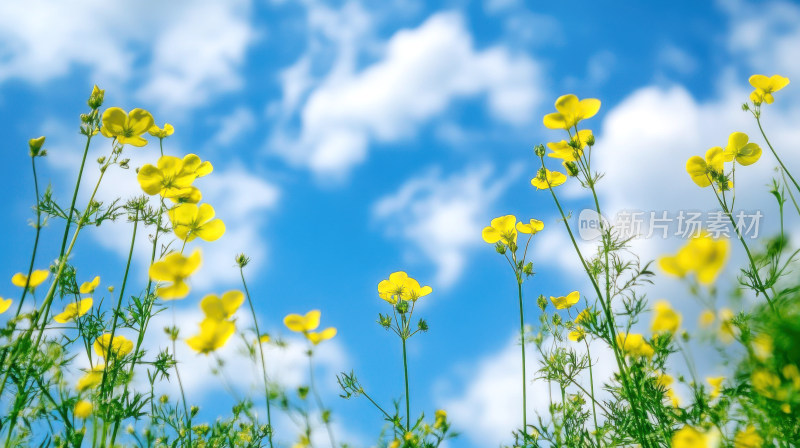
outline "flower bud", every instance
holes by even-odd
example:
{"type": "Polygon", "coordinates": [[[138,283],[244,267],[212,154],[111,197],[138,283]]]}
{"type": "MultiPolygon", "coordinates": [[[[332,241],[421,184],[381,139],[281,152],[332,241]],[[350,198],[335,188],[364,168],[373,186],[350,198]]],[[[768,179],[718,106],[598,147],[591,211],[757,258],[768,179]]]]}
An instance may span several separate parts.
{"type": "Polygon", "coordinates": [[[106,158],[105,156],[102,156],[98,158],[97,161],[98,164],[103,164],[105,162],[106,158]]]}
{"type": "Polygon", "coordinates": [[[523,273],[529,276],[533,274],[533,266],[532,262],[528,262],[523,268],[523,273]]]}
{"type": "Polygon", "coordinates": [[[547,299],[542,295],[540,295],[537,299],[537,304],[540,309],[540,310],[544,311],[547,307],[548,303],[547,299]]]}
{"type": "Polygon", "coordinates": [[[561,324],[562,320],[560,315],[558,314],[554,314],[552,318],[552,321],[555,326],[559,326],[561,324]]]}
{"type": "Polygon", "coordinates": [[[429,328],[427,323],[425,320],[421,319],[420,319],[418,323],[418,329],[423,332],[427,332],[429,328]]]}
{"type": "Polygon", "coordinates": [[[594,146],[595,142],[596,142],[595,138],[593,134],[590,134],[586,139],[585,143],[589,146],[594,146]]]}
{"type": "Polygon", "coordinates": [[[38,156],[43,145],[45,141],[45,137],[41,135],[41,137],[30,139],[28,143],[29,143],[30,157],[34,157],[38,156]]]}
{"type": "Polygon", "coordinates": [[[545,148],[543,144],[537,144],[534,148],[534,153],[539,157],[543,157],[545,154],[545,148]]]}
{"type": "Polygon", "coordinates": [[[502,243],[498,242],[495,244],[495,248],[498,254],[505,254],[506,252],[506,247],[502,243]]]}
{"type": "Polygon", "coordinates": [[[159,402],[162,404],[167,404],[169,400],[169,397],[166,395],[161,395],[159,398],[159,402]]]}
{"type": "Polygon", "coordinates": [[[576,163],[571,161],[567,162],[564,162],[564,167],[566,168],[567,174],[571,177],[576,177],[579,173],[579,169],[576,163]]]}
{"type": "Polygon", "coordinates": [[[409,305],[408,301],[402,300],[397,303],[395,307],[398,313],[405,314],[409,309],[409,305]]]}
{"type": "Polygon", "coordinates": [[[190,407],[190,413],[193,418],[199,411],[199,407],[194,405],[190,407]]]}
{"type": "Polygon", "coordinates": [[[104,90],[99,89],[95,84],[92,91],[92,92],[87,102],[90,108],[95,110],[102,106],[104,99],[104,90]]]}

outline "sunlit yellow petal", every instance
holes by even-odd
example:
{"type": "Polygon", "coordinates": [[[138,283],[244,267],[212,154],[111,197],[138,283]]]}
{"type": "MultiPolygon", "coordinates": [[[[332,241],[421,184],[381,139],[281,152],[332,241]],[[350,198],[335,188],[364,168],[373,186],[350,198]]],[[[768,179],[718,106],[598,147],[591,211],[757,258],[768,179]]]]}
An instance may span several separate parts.
{"type": "Polygon", "coordinates": [[[12,303],[12,299],[4,299],[0,296],[0,314],[2,314],[8,310],[12,303]]]}

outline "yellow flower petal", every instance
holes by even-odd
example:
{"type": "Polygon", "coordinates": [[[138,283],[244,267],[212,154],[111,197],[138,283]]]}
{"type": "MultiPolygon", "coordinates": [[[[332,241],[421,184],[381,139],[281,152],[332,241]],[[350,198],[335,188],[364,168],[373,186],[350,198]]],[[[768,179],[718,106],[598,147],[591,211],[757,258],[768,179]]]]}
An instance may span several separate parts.
{"type": "Polygon", "coordinates": [[[85,315],[93,305],[93,299],[90,297],[80,300],[80,301],[67,304],[63,312],[55,316],[54,315],[54,320],[59,323],[65,323],[78,317],[85,315]]]}
{"type": "Polygon", "coordinates": [[[529,224],[525,224],[521,222],[516,223],[516,228],[518,232],[528,234],[535,234],[542,230],[544,226],[543,222],[535,219],[531,219],[529,224]]]}
{"type": "Polygon", "coordinates": [[[133,350],[133,342],[121,335],[115,335],[112,342],[111,334],[107,333],[98,337],[95,341],[93,345],[94,350],[97,355],[107,360],[108,360],[108,355],[112,353],[118,358],[123,357],[133,350]]]}
{"type": "Polygon", "coordinates": [[[75,417],[81,419],[85,419],[89,417],[92,413],[93,409],[91,402],[84,400],[79,400],[75,405],[73,409],[73,413],[75,417]]]}
{"type": "Polygon", "coordinates": [[[234,323],[226,320],[219,320],[207,318],[200,323],[200,333],[196,335],[186,339],[186,343],[191,348],[199,353],[207,354],[221,348],[235,331],[235,327],[234,323]]]}
{"type": "Polygon", "coordinates": [[[12,299],[4,299],[0,296],[0,314],[2,314],[8,310],[12,303],[12,299]]]}
{"type": "Polygon", "coordinates": [[[92,281],[82,283],[78,291],[82,294],[92,294],[99,284],[100,280],[100,276],[96,276],[92,281]]]}

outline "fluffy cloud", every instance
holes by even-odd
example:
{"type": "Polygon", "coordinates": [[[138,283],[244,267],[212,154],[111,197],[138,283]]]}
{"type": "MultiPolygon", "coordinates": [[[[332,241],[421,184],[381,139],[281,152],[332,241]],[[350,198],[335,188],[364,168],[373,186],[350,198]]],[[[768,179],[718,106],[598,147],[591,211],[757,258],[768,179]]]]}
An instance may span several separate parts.
{"type": "Polygon", "coordinates": [[[411,243],[416,253],[420,253],[434,263],[437,268],[436,282],[439,286],[446,287],[454,284],[460,275],[466,262],[466,252],[472,247],[484,244],[480,237],[481,230],[489,220],[488,209],[492,202],[504,192],[510,183],[517,179],[520,173],[520,169],[512,169],[504,176],[494,176],[494,169],[489,165],[482,165],[444,178],[440,170],[434,169],[423,175],[409,180],[394,193],[378,200],[373,206],[373,218],[387,229],[389,235],[399,237],[411,243]]]}
{"type": "MultiPolygon", "coordinates": [[[[485,96],[491,114],[500,121],[515,124],[527,123],[540,99],[536,84],[540,74],[537,64],[527,56],[515,55],[503,46],[495,46],[482,50],[476,49],[461,16],[456,13],[440,13],[431,17],[417,28],[398,31],[386,43],[382,59],[358,71],[354,68],[352,39],[348,35],[340,38],[342,54],[328,76],[309,92],[299,112],[301,127],[296,138],[283,133],[272,142],[291,163],[307,167],[318,174],[340,176],[365,159],[371,142],[394,142],[413,137],[421,125],[444,113],[452,102],[459,98],[485,96]]],[[[294,82],[284,77],[284,103],[295,104],[298,95],[297,86],[307,86],[308,82],[294,82]]],[[[318,20],[323,27],[327,21],[318,20]]]]}
{"type": "Polygon", "coordinates": [[[48,0],[36,0],[29,2],[2,2],[0,8],[0,82],[17,77],[31,82],[43,82],[66,75],[77,67],[89,68],[91,80],[103,85],[121,85],[136,80],[136,86],[144,84],[138,93],[140,98],[170,108],[198,106],[213,95],[239,88],[242,80],[237,71],[244,57],[245,49],[255,36],[248,19],[250,0],[238,0],[222,3],[205,0],[197,2],[183,1],[165,3],[149,0],[138,2],[105,2],[97,0],[80,0],[68,3],[48,0]],[[145,70],[139,69],[144,59],[145,70]]]}

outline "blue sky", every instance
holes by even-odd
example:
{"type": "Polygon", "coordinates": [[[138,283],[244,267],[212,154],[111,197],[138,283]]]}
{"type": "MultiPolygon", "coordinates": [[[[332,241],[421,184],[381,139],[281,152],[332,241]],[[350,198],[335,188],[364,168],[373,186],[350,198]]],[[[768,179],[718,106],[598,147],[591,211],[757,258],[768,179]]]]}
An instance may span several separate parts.
{"type": "MultiPolygon", "coordinates": [[[[399,341],[374,322],[389,307],[376,296],[377,282],[402,269],[435,290],[418,308],[432,329],[410,341],[412,413],[446,407],[462,434],[450,447],[498,446],[518,422],[517,361],[513,338],[517,313],[513,276],[491,246],[481,242],[480,231],[492,217],[509,213],[545,221],[545,231],[533,238],[536,277],[526,284],[526,322],[536,323],[535,296],[562,295],[583,285],[549,196],[535,193],[529,182],[535,171],[531,147],[563,137],[542,127],[541,118],[562,93],[602,99],[603,107],[589,125],[598,137],[599,165],[609,179],[600,187],[609,211],[710,209],[713,198],[698,195],[682,169],[687,157],[724,143],[732,130],[753,132],[752,123],[737,107],[746,100],[751,73],[800,75],[800,6],[791,2],[547,2],[507,0],[425,2],[413,0],[331,2],[297,1],[104,2],[81,0],[68,5],[49,1],[4,2],[0,9],[0,108],[5,135],[0,175],[6,178],[0,279],[22,270],[34,235],[27,223],[33,198],[26,140],[46,134],[49,157],[39,165],[41,183],[52,183],[61,202],[67,201],[82,149],[77,122],[93,83],[106,90],[105,106],[149,109],[159,125],[169,121],[177,131],[164,143],[167,154],[195,153],[215,164],[215,173],[197,184],[228,226],[227,235],[214,244],[195,244],[204,250],[204,267],[189,298],[170,305],[186,336],[195,329],[201,295],[238,287],[233,255],[243,251],[254,259],[247,271],[261,321],[271,332],[286,334],[280,323],[284,314],[321,308],[323,324],[339,327],[339,336],[320,352],[324,394],[345,440],[371,447],[381,428],[380,416],[364,402],[339,400],[332,375],[351,368],[385,405],[402,396],[402,368],[399,341]]],[[[124,222],[82,234],[74,261],[83,277],[102,276],[105,285],[119,284],[131,230],[124,222]]],[[[203,358],[184,349],[177,354],[190,376],[190,399],[201,404],[209,420],[228,411],[203,358]]],[[[792,84],[768,115],[778,146],[795,141],[790,123],[800,118],[799,96],[792,84]]],[[[133,170],[116,172],[103,186],[103,198],[140,194],[133,170]]],[[[305,380],[295,355],[277,353],[287,386],[305,380]]],[[[156,162],[158,150],[153,143],[143,149],[129,148],[132,167],[156,162]]],[[[645,259],[675,248],[677,239],[640,242],[645,259]]],[[[249,373],[240,378],[235,346],[222,352],[243,391],[255,381],[249,373]]],[[[142,285],[148,247],[145,234],[137,242],[134,278],[142,285]]],[[[564,187],[568,208],[580,211],[588,199],[570,185],[564,187]]],[[[771,161],[742,183],[760,189],[771,168],[771,161]]],[[[61,223],[51,222],[44,239],[51,244],[60,237],[61,223]]],[[[108,151],[107,141],[96,139],[89,161],[108,151]]],[[[742,195],[746,210],[763,206],[756,194],[742,195]]],[[[662,280],[655,294],[680,294],[674,285],[662,280]]],[[[37,268],[57,254],[42,251],[37,268]]],[[[15,295],[10,283],[0,289],[3,298],[15,295]]],[[[151,347],[166,343],[154,333],[151,347]]],[[[91,162],[87,182],[97,177],[91,162]]]]}

